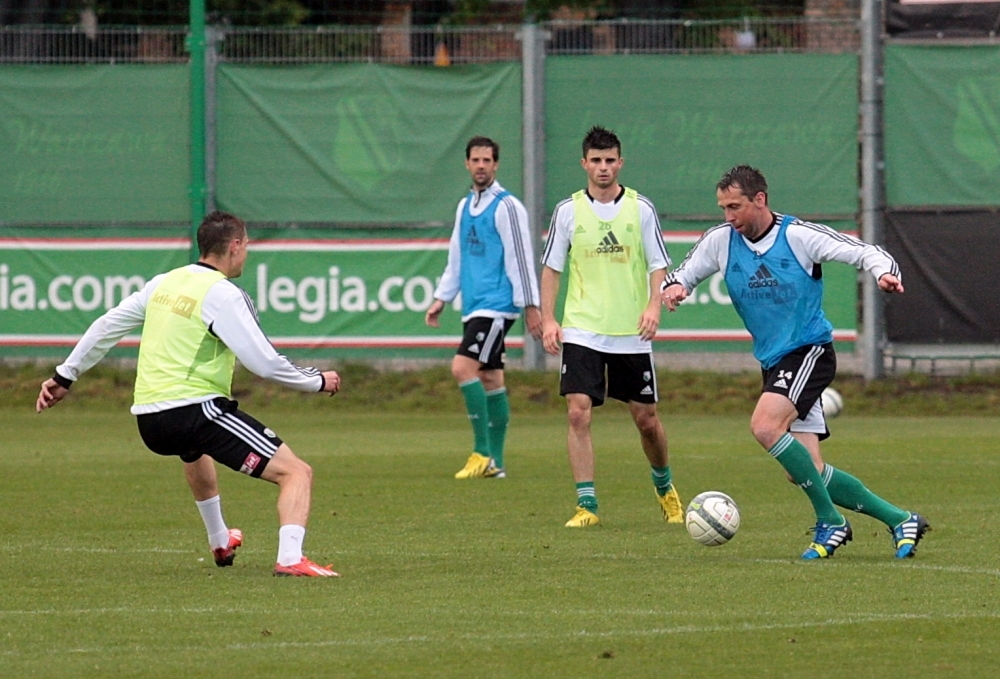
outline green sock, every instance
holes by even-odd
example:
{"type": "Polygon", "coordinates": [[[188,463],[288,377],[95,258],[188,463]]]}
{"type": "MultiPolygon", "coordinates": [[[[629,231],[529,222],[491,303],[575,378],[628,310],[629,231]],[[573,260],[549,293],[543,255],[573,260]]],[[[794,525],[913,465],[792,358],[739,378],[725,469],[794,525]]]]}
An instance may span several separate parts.
{"type": "Polygon", "coordinates": [[[491,456],[489,437],[489,420],[487,406],[487,396],[481,381],[478,377],[459,385],[463,394],[467,411],[474,432],[474,451],[488,457],[491,456]]]}
{"type": "Polygon", "coordinates": [[[870,516],[884,523],[889,527],[893,528],[909,518],[910,513],[887,502],[874,494],[857,478],[828,464],[824,466],[822,478],[831,498],[838,506],[870,516]]]}
{"type": "Polygon", "coordinates": [[[504,468],[504,451],[505,439],[510,416],[509,401],[506,388],[502,387],[496,390],[486,392],[486,401],[489,418],[489,441],[491,453],[496,466],[500,468],[504,468]]]}
{"type": "Polygon", "coordinates": [[[815,466],[807,449],[787,432],[768,452],[777,460],[810,499],[818,520],[834,525],[841,525],[845,520],[834,505],[820,475],[815,466]]]}
{"type": "Polygon", "coordinates": [[[594,482],[589,482],[576,483],[576,489],[578,497],[578,505],[596,514],[598,506],[594,484],[594,482]]]}
{"type": "Polygon", "coordinates": [[[665,496],[670,489],[672,482],[672,475],[669,466],[663,467],[652,467],[652,471],[651,475],[657,494],[661,497],[665,496]]]}

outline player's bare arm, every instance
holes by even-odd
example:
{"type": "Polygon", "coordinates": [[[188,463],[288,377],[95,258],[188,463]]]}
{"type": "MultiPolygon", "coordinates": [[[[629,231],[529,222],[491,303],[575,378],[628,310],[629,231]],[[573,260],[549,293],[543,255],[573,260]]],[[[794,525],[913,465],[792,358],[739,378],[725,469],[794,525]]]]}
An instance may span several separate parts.
{"type": "Polygon", "coordinates": [[[542,272],[541,289],[542,306],[541,310],[542,328],[542,338],[543,346],[546,352],[553,355],[559,355],[562,339],[561,326],[555,318],[555,304],[560,282],[561,273],[545,265],[542,272]]]}
{"type": "Polygon", "coordinates": [[[684,301],[688,296],[688,292],[682,284],[678,283],[673,283],[665,288],[661,294],[661,298],[662,304],[666,306],[669,312],[674,312],[680,303],[684,301]]]}
{"type": "Polygon", "coordinates": [[[540,309],[535,306],[527,306],[524,311],[525,319],[525,326],[532,337],[537,340],[542,339],[542,315],[540,309]]]}
{"type": "Polygon", "coordinates": [[[885,273],[878,280],[878,285],[881,290],[891,293],[904,293],[904,288],[899,278],[890,273],[885,273]]]}
{"type": "Polygon", "coordinates": [[[665,278],[666,269],[657,269],[650,274],[650,298],[638,322],[639,335],[644,340],[649,341],[653,339],[659,327],[661,312],[661,304],[659,290],[665,278]]]}
{"type": "Polygon", "coordinates": [[[428,309],[425,315],[425,323],[427,326],[436,328],[440,326],[440,316],[446,304],[441,300],[435,299],[431,306],[428,309]]]}

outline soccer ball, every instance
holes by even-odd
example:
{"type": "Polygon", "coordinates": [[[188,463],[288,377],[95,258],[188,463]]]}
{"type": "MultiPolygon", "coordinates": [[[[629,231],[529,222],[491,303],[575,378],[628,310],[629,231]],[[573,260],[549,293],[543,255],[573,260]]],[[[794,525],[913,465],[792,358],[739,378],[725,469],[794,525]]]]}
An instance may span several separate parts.
{"type": "Polygon", "coordinates": [[[686,526],[691,537],[701,544],[707,546],[716,546],[728,542],[736,533],[740,525],[740,516],[738,507],[731,497],[718,491],[708,491],[695,496],[688,506],[686,514],[686,526]]]}
{"type": "Polygon", "coordinates": [[[821,394],[821,400],[824,416],[827,418],[833,418],[838,416],[842,411],[844,406],[844,402],[843,398],[839,392],[831,387],[827,387],[821,394]]]}

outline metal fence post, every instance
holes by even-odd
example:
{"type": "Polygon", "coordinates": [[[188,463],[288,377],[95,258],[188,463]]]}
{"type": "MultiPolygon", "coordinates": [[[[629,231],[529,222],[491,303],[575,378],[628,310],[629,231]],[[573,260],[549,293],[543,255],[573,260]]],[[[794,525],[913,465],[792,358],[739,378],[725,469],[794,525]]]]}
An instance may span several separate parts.
{"type": "MultiPolygon", "coordinates": [[[[532,242],[536,254],[540,254],[542,226],[545,218],[545,113],[544,90],[546,32],[533,22],[522,24],[520,35],[522,46],[522,95],[523,117],[522,141],[523,145],[523,198],[528,215],[532,242]]],[[[524,368],[530,370],[544,370],[546,361],[544,350],[540,341],[534,339],[525,329],[524,338],[524,368]]],[[[539,258],[536,256],[534,264],[536,272],[540,270],[539,258]]]]}
{"type": "MultiPolygon", "coordinates": [[[[863,240],[875,244],[881,243],[883,237],[884,197],[883,117],[883,0],[862,0],[861,7],[860,112],[861,128],[861,228],[863,240]]],[[[877,379],[884,375],[883,344],[885,329],[882,294],[872,276],[864,274],[862,282],[862,300],[863,306],[862,333],[859,339],[863,363],[863,375],[866,380],[877,379]]]]}
{"type": "Polygon", "coordinates": [[[207,213],[215,210],[216,188],[216,121],[217,117],[216,78],[216,72],[219,59],[218,46],[223,37],[223,32],[214,27],[208,26],[205,32],[206,41],[205,58],[205,86],[204,90],[205,102],[204,110],[205,142],[204,147],[205,161],[205,189],[204,209],[207,213]]]}
{"type": "Polygon", "coordinates": [[[191,229],[191,240],[190,257],[192,262],[198,260],[197,230],[205,213],[206,188],[205,181],[205,73],[206,69],[205,0],[190,0],[189,33],[187,43],[190,59],[190,159],[191,164],[189,189],[191,229]]]}

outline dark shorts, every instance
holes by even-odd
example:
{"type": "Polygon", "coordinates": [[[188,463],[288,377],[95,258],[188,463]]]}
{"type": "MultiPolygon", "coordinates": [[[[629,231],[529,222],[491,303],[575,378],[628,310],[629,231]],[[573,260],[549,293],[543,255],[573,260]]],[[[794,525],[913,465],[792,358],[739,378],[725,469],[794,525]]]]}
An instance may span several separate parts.
{"type": "Polygon", "coordinates": [[[825,388],[832,384],[836,371],[836,357],[832,342],[824,345],[808,345],[795,350],[781,359],[779,363],[770,369],[762,370],[763,385],[762,392],[776,393],[788,397],[796,407],[800,419],[805,419],[825,388]]]}
{"type": "Polygon", "coordinates": [[[578,393],[590,396],[595,407],[603,405],[606,396],[624,402],[634,401],[639,403],[652,404],[657,402],[658,394],[652,354],[617,354],[600,352],[580,345],[565,343],[562,349],[560,395],[578,393]]]}
{"type": "Polygon", "coordinates": [[[500,370],[504,369],[505,353],[505,337],[515,320],[501,318],[473,317],[464,323],[464,332],[462,341],[456,353],[480,362],[482,368],[500,370]]]}
{"type": "Polygon", "coordinates": [[[205,455],[232,469],[258,478],[283,442],[274,432],[252,417],[238,409],[238,402],[220,397],[207,402],[136,416],[139,432],[146,446],[155,453],[167,456],[178,456],[185,462],[193,462],[205,455]]]}

